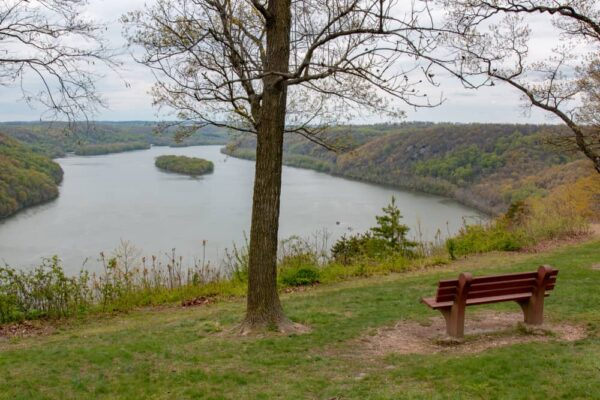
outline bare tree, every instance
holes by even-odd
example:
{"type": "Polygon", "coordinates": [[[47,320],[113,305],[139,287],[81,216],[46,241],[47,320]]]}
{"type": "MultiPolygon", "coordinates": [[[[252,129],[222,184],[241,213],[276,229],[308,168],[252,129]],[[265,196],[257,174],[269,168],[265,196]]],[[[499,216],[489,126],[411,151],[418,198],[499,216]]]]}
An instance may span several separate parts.
{"type": "Polygon", "coordinates": [[[579,151],[593,162],[595,168],[600,174],[600,128],[594,118],[594,111],[600,108],[597,85],[600,48],[600,3],[596,0],[441,0],[441,4],[448,10],[448,19],[444,29],[445,35],[452,47],[458,50],[450,68],[450,62],[445,65],[469,87],[476,87],[503,82],[518,90],[523,96],[527,107],[533,106],[551,113],[567,125],[571,134],[552,140],[557,144],[579,151]],[[554,47],[545,58],[534,57],[531,45],[532,20],[541,23],[540,19],[553,25],[556,34],[554,47]]]}
{"type": "Polygon", "coordinates": [[[79,118],[86,118],[103,102],[95,90],[95,82],[98,77],[93,71],[100,62],[113,67],[117,65],[112,52],[107,47],[101,36],[104,27],[81,17],[82,7],[87,4],[86,0],[3,0],[0,4],[0,87],[20,86],[23,98],[30,104],[41,103],[46,110],[46,116],[51,117],[63,116],[72,122],[79,118]]]}
{"type": "Polygon", "coordinates": [[[277,293],[276,268],[284,132],[297,133],[324,145],[323,128],[341,119],[372,112],[393,118],[403,115],[397,103],[413,106],[434,106],[417,87],[419,82],[434,77],[426,70],[431,61],[419,57],[434,50],[437,34],[427,29],[433,24],[427,4],[403,10],[392,0],[159,0],[153,8],[128,14],[124,19],[127,34],[131,43],[144,49],[139,61],[155,71],[156,81],[153,93],[156,104],[176,110],[180,120],[192,123],[193,128],[209,124],[257,135],[256,163],[250,241],[247,311],[242,332],[271,327],[284,331],[295,328],[284,315],[277,293]]]}

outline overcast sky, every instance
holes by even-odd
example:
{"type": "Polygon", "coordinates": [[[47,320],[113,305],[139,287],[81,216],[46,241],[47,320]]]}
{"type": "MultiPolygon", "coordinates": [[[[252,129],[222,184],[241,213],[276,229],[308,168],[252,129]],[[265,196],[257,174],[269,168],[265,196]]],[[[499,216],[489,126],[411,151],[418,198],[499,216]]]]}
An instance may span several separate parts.
{"type": "MultiPolygon", "coordinates": [[[[457,80],[446,79],[441,82],[440,88],[430,91],[432,95],[437,96],[442,93],[445,101],[441,106],[430,109],[406,109],[407,121],[418,121],[536,123],[556,123],[546,114],[535,110],[529,115],[524,113],[518,93],[509,87],[501,85],[476,91],[463,89],[457,80]]],[[[157,109],[152,106],[148,92],[153,82],[153,76],[142,66],[135,63],[129,55],[125,54],[122,58],[124,65],[120,75],[109,73],[98,83],[98,88],[102,96],[107,100],[108,109],[103,109],[94,117],[98,120],[157,120],[157,109]]],[[[113,47],[124,46],[124,41],[121,36],[121,26],[117,19],[128,11],[143,8],[145,3],[151,4],[152,0],[91,0],[85,12],[97,20],[106,23],[109,28],[107,34],[113,47]]],[[[0,87],[0,121],[23,121],[40,119],[41,109],[33,109],[20,99],[20,90],[18,86],[0,87]]],[[[536,28],[534,20],[533,27],[534,49],[549,49],[550,36],[542,23],[536,28]]],[[[372,119],[355,122],[376,122],[372,119]]]]}

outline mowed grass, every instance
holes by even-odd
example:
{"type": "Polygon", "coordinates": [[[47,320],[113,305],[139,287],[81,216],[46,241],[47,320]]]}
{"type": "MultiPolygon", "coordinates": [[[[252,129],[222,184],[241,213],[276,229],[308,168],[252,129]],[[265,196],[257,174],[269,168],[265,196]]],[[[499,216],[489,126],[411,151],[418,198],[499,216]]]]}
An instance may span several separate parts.
{"type": "MultiPolygon", "coordinates": [[[[292,336],[237,337],[229,333],[243,316],[244,303],[240,300],[225,301],[205,307],[141,310],[122,315],[67,322],[52,335],[0,341],[0,398],[13,399],[287,399],[456,399],[469,398],[492,399],[585,399],[600,398],[600,271],[591,267],[600,262],[600,242],[596,241],[538,254],[497,253],[470,258],[437,269],[354,280],[320,287],[306,292],[283,296],[284,307],[291,318],[312,328],[311,333],[292,336]],[[563,342],[557,339],[500,347],[469,355],[452,353],[410,355],[366,356],[357,338],[400,320],[424,321],[437,314],[419,303],[419,297],[433,294],[438,279],[457,277],[458,270],[481,274],[534,270],[539,264],[550,264],[561,269],[556,289],[547,300],[546,315],[548,319],[586,325],[588,338],[574,342],[563,342]]],[[[467,315],[484,309],[519,310],[515,303],[468,308],[467,315]]]]}

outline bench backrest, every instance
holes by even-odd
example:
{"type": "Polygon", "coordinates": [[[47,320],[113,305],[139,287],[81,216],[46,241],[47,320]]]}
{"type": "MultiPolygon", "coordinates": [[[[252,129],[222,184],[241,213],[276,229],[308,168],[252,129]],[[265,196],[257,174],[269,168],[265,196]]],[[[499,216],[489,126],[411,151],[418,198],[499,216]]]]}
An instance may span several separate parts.
{"type": "MultiPolygon", "coordinates": [[[[469,273],[461,277],[467,286],[465,291],[466,299],[483,298],[516,294],[529,293],[533,294],[535,290],[542,289],[546,292],[552,290],[555,285],[557,275],[559,271],[548,266],[542,266],[535,272],[518,273],[471,278],[469,273]]],[[[439,281],[436,297],[436,302],[454,301],[459,292],[461,284],[459,279],[439,281]]]]}

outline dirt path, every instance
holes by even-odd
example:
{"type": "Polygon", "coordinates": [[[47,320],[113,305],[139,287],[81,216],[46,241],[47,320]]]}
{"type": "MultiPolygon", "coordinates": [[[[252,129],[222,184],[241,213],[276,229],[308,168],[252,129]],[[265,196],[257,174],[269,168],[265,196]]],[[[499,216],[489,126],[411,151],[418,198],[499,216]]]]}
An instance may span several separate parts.
{"type": "Polygon", "coordinates": [[[600,237],[600,223],[595,223],[590,225],[592,235],[595,237],[600,237]]]}
{"type": "Polygon", "coordinates": [[[425,354],[445,352],[468,354],[481,352],[487,349],[519,343],[547,341],[554,339],[566,341],[575,341],[586,337],[585,327],[561,323],[549,323],[540,328],[533,329],[522,325],[522,313],[504,313],[487,311],[479,313],[468,315],[465,326],[465,339],[459,342],[448,338],[445,334],[445,323],[441,316],[430,319],[428,324],[422,324],[412,321],[401,321],[392,327],[379,328],[374,335],[362,337],[359,341],[362,349],[362,356],[382,356],[388,354],[425,354]]]}

